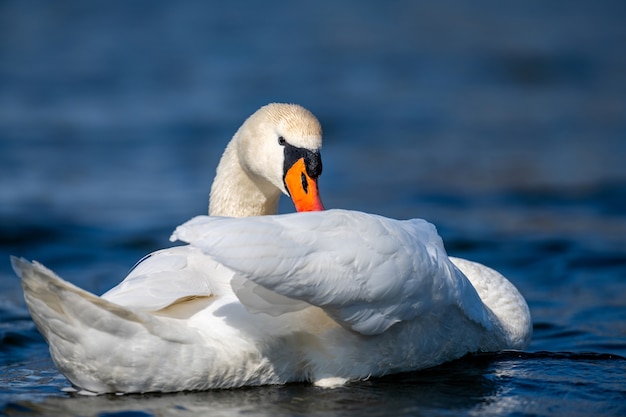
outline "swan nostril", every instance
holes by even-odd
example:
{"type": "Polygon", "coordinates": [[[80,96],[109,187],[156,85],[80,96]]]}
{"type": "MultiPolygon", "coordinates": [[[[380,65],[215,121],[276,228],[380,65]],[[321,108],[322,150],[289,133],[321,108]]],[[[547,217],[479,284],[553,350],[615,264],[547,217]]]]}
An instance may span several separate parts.
{"type": "Polygon", "coordinates": [[[305,173],[301,173],[301,181],[303,190],[305,194],[308,194],[308,182],[305,173]]]}

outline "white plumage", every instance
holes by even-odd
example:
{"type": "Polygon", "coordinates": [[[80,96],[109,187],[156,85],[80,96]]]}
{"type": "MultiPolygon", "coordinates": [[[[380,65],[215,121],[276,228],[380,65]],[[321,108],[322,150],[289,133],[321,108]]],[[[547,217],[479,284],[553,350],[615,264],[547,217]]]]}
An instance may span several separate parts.
{"type": "MultiPolygon", "coordinates": [[[[178,227],[171,238],[188,244],[158,251],[143,259],[123,282],[99,298],[72,285],[39,264],[13,258],[13,266],[22,279],[26,300],[33,319],[50,345],[51,356],[61,372],[77,387],[96,393],[196,390],[305,381],[328,387],[354,380],[429,367],[473,352],[526,348],[531,338],[531,321],[527,304],[514,286],[497,272],[473,262],[448,257],[434,226],[420,219],[400,221],[354,211],[330,210],[317,212],[235,218],[199,216],[178,227]]],[[[297,123],[286,123],[292,131],[278,133],[286,138],[297,136],[297,123]]],[[[218,169],[219,190],[228,179],[228,170],[218,169]]]]}
{"type": "MultiPolygon", "coordinates": [[[[339,325],[365,335],[379,335],[396,323],[409,321],[426,312],[456,306],[470,319],[487,328],[491,328],[488,316],[475,290],[449,260],[434,226],[422,220],[399,221],[354,211],[330,210],[328,211],[238,219],[207,217],[198,217],[177,228],[173,237],[200,249],[208,256],[236,272],[237,276],[244,278],[274,293],[305,302],[302,306],[312,305],[323,308],[339,325]]],[[[246,295],[238,294],[243,302],[255,288],[248,285],[246,295]]],[[[267,313],[273,313],[273,304],[269,304],[267,313]]]]}

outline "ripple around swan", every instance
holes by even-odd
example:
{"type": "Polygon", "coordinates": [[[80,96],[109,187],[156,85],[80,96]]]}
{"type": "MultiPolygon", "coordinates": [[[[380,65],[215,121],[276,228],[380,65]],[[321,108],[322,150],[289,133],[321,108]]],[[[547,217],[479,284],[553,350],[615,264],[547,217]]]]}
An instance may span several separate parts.
{"type": "Polygon", "coordinates": [[[622,379],[626,366],[626,358],[608,354],[558,352],[522,352],[511,351],[492,354],[476,354],[424,371],[401,374],[350,384],[343,388],[326,390],[302,384],[201,392],[88,397],[72,395],[43,397],[40,401],[24,398],[11,401],[1,410],[7,415],[130,415],[174,415],[232,415],[245,414],[282,416],[295,415],[360,415],[369,416],[388,415],[390,408],[398,415],[406,415],[438,413],[465,413],[487,415],[545,413],[545,402],[552,404],[552,412],[547,415],[585,415],[590,412],[596,415],[617,415],[626,408],[621,401],[626,393],[622,379]],[[597,372],[603,372],[603,380],[599,384],[593,379],[597,372]],[[564,395],[568,398],[567,402],[560,401],[564,395]]]}

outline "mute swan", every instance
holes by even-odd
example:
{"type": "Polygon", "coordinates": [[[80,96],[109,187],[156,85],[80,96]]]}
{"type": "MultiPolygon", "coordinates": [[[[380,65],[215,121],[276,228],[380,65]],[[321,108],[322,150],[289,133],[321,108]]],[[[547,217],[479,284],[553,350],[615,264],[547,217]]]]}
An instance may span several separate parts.
{"type": "Polygon", "coordinates": [[[324,210],[316,188],[321,169],[321,128],[313,115],[297,105],[272,104],[259,109],[242,125],[223,153],[211,191],[209,216],[199,216],[178,227],[171,238],[188,244],[162,250],[144,258],[118,286],[99,297],[68,283],[40,264],[12,257],[13,267],[22,280],[27,305],[35,323],[50,346],[50,353],[57,367],[75,387],[94,393],[198,390],[305,381],[328,387],[355,380],[433,366],[471,352],[526,348],[531,338],[531,322],[527,303],[511,283],[495,271],[477,263],[448,257],[434,226],[420,219],[400,221],[354,211],[324,210]],[[300,213],[264,216],[275,212],[280,192],[290,195],[300,213]]]}

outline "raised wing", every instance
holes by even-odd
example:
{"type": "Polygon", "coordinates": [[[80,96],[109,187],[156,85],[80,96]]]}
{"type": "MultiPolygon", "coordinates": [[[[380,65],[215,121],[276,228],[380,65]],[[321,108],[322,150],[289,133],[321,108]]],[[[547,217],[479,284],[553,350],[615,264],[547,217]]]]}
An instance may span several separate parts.
{"type": "Polygon", "coordinates": [[[179,301],[199,297],[205,297],[222,294],[225,288],[230,288],[230,281],[235,273],[204,254],[198,248],[186,245],[162,250],[153,253],[142,259],[122,282],[104,294],[102,298],[120,305],[144,311],[157,311],[167,307],[179,301]]]}
{"type": "Polygon", "coordinates": [[[189,243],[237,273],[237,286],[242,286],[242,279],[248,280],[273,293],[323,308],[331,317],[343,326],[363,334],[370,335],[382,333],[395,323],[412,319],[419,315],[456,305],[471,319],[486,327],[490,326],[485,309],[476,292],[467,279],[448,259],[441,240],[433,225],[419,219],[400,221],[353,211],[330,210],[321,212],[297,213],[288,215],[238,218],[197,217],[178,227],[172,237],[189,243]]]}

